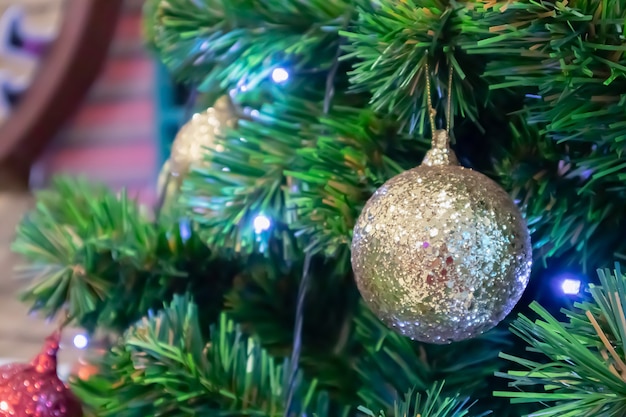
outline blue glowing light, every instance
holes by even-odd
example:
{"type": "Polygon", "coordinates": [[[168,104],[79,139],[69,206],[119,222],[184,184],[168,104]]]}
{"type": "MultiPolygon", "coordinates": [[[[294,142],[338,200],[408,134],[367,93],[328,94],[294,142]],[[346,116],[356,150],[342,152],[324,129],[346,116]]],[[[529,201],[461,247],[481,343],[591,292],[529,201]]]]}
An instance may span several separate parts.
{"type": "Polygon", "coordinates": [[[575,295],[579,294],[581,286],[581,282],[579,279],[571,278],[567,278],[563,279],[561,284],[561,288],[564,294],[569,295],[575,295]]]}
{"type": "Polygon", "coordinates": [[[289,74],[287,70],[283,68],[279,67],[280,68],[275,68],[272,73],[272,80],[276,83],[282,83],[286,82],[289,78],[289,74]]]}
{"type": "Polygon", "coordinates": [[[88,345],[88,339],[85,335],[81,334],[79,334],[74,337],[73,342],[74,346],[79,349],[85,349],[88,345]]]}
{"type": "Polygon", "coordinates": [[[191,226],[190,222],[186,219],[182,219],[179,224],[179,230],[181,239],[183,242],[187,242],[191,236],[192,234],[191,226]]]}
{"type": "Polygon", "coordinates": [[[267,216],[263,215],[257,215],[253,221],[253,225],[256,233],[261,233],[268,230],[271,226],[271,221],[267,216]]]}

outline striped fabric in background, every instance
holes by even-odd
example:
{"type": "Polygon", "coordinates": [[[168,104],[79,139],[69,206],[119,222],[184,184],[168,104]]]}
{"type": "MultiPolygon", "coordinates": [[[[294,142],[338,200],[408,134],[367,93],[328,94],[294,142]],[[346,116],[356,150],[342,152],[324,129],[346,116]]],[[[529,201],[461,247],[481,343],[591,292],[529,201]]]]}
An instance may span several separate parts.
{"type": "Polygon", "coordinates": [[[103,182],[116,189],[126,187],[132,195],[138,196],[143,203],[152,204],[155,200],[156,191],[155,179],[158,171],[157,160],[157,146],[154,129],[154,61],[145,50],[141,36],[141,0],[126,0],[126,4],[118,25],[108,61],[103,71],[80,110],[35,166],[32,173],[32,185],[37,188],[44,186],[54,174],[81,175],[91,179],[103,182]]]}

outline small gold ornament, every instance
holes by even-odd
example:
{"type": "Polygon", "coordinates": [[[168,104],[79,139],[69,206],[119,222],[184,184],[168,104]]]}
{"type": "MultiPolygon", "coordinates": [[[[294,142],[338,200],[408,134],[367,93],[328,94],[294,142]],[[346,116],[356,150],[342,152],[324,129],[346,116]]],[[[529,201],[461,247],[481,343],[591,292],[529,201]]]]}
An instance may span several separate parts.
{"type": "Polygon", "coordinates": [[[205,156],[207,149],[215,145],[216,138],[223,134],[226,129],[235,125],[237,118],[231,101],[228,96],[223,96],[216,102],[214,106],[201,113],[195,114],[180,130],[173,143],[170,158],[170,171],[173,176],[185,178],[189,172],[192,166],[197,166],[205,163],[205,156]]]}
{"type": "Polygon", "coordinates": [[[235,127],[237,120],[236,113],[229,96],[223,96],[216,102],[214,106],[201,113],[195,114],[179,131],[173,143],[170,157],[164,164],[158,177],[157,190],[160,206],[167,205],[176,199],[183,182],[188,175],[193,166],[202,166],[207,164],[205,159],[208,149],[215,146],[216,138],[224,133],[225,129],[235,127]]]}
{"type": "Polygon", "coordinates": [[[237,124],[236,113],[232,102],[228,96],[224,96],[216,101],[214,106],[201,113],[194,114],[190,120],[180,129],[173,143],[170,157],[164,164],[159,174],[157,185],[158,205],[160,209],[172,207],[172,203],[178,198],[180,189],[184,181],[194,166],[206,166],[207,162],[205,158],[208,150],[215,147],[216,138],[223,134],[225,129],[233,127],[237,124]]]}
{"type": "Polygon", "coordinates": [[[461,167],[451,149],[446,131],[437,131],[433,137],[433,147],[428,153],[423,164],[388,180],[368,201],[355,226],[352,247],[352,263],[358,288],[368,305],[382,321],[403,335],[422,342],[443,344],[474,337],[498,324],[512,309],[519,300],[528,283],[532,256],[529,233],[521,214],[507,193],[491,179],[475,171],[461,167]]]}

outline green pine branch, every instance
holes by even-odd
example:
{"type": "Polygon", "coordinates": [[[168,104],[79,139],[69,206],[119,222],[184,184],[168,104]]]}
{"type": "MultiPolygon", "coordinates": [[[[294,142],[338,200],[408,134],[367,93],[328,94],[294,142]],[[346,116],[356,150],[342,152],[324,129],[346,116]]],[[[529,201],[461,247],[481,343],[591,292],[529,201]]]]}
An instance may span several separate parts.
{"type": "MultiPolygon", "coordinates": [[[[443,391],[444,383],[437,383],[427,390],[424,395],[419,392],[409,391],[402,401],[397,401],[394,406],[393,415],[397,417],[407,417],[411,416],[420,417],[464,417],[468,416],[469,410],[468,401],[461,399],[459,394],[451,397],[444,397],[443,391]]],[[[386,417],[386,413],[382,410],[378,415],[368,408],[360,406],[359,410],[369,417],[386,417]]]]}
{"type": "Polygon", "coordinates": [[[518,368],[500,376],[510,380],[512,390],[495,392],[495,396],[508,397],[514,403],[541,403],[545,405],[543,409],[532,416],[585,417],[599,416],[616,417],[626,414],[626,385],[624,381],[626,376],[626,326],[623,307],[626,301],[626,277],[617,265],[616,271],[598,270],[601,286],[590,285],[591,300],[576,304],[574,311],[565,311],[568,322],[560,322],[535,302],[531,307],[538,317],[534,322],[522,314],[513,324],[512,331],[524,340],[532,350],[544,356],[546,361],[539,361],[503,354],[502,357],[512,362],[518,368]]]}
{"type": "Polygon", "coordinates": [[[425,2],[384,0],[375,2],[364,2],[359,9],[359,17],[352,30],[341,32],[349,41],[345,48],[346,52],[342,59],[356,59],[350,80],[353,90],[372,93],[371,104],[373,110],[395,115],[411,131],[416,130],[419,135],[428,135],[427,78],[432,82],[433,100],[441,115],[445,113],[447,97],[451,97],[453,114],[460,115],[478,123],[479,112],[486,103],[486,85],[478,78],[483,69],[482,62],[467,56],[459,46],[476,41],[475,21],[468,18],[472,3],[431,0],[425,2]],[[453,73],[452,91],[448,91],[448,73],[451,69],[453,73]],[[430,75],[425,69],[430,64],[430,75]]]}
{"type": "Polygon", "coordinates": [[[284,251],[295,259],[302,255],[289,237],[292,229],[297,235],[301,246],[312,253],[345,254],[350,240],[350,232],[361,207],[377,186],[403,169],[416,165],[425,147],[423,142],[394,135],[394,124],[377,118],[373,113],[338,104],[328,115],[323,115],[323,100],[304,99],[294,96],[284,96],[280,101],[264,105],[248,120],[241,120],[236,130],[225,132],[207,153],[208,167],[195,169],[183,186],[182,202],[199,226],[208,244],[246,253],[267,249],[273,239],[283,239],[284,251]],[[253,220],[261,213],[273,221],[273,228],[265,233],[256,233],[253,220]]]}
{"type": "Polygon", "coordinates": [[[175,292],[193,290],[201,297],[213,302],[214,317],[220,311],[222,295],[228,288],[237,265],[219,259],[192,233],[191,237],[183,239],[179,223],[160,225],[153,222],[145,211],[123,191],[117,195],[101,185],[65,178],[57,178],[50,189],[37,195],[37,205],[19,224],[13,250],[24,257],[27,263],[18,268],[19,275],[30,282],[30,287],[24,291],[22,299],[31,305],[32,309],[50,317],[65,313],[78,324],[93,331],[97,326],[122,331],[152,308],[158,307],[175,292]]]}
{"type": "MultiPolygon", "coordinates": [[[[347,404],[353,404],[357,399],[355,394],[358,389],[358,379],[352,367],[353,357],[356,353],[352,338],[352,317],[358,296],[352,277],[343,273],[342,268],[332,261],[315,256],[311,263],[311,273],[314,278],[310,282],[304,307],[302,345],[300,363],[304,376],[318,381],[318,386],[329,394],[332,399],[347,404]]],[[[237,276],[232,290],[226,297],[225,310],[245,331],[256,336],[264,348],[275,357],[289,357],[293,348],[295,313],[298,300],[298,289],[302,271],[302,262],[286,265],[281,260],[271,259],[258,259],[249,263],[245,271],[237,276]]]]}
{"type": "MultiPolygon", "coordinates": [[[[257,341],[242,334],[235,324],[222,315],[218,325],[212,329],[210,340],[205,340],[200,326],[197,307],[186,297],[175,297],[171,304],[155,315],[144,319],[126,333],[119,344],[106,355],[101,367],[101,373],[86,381],[75,381],[73,389],[96,416],[103,417],[120,415],[142,417],[147,415],[174,416],[202,415],[283,417],[285,410],[285,398],[288,385],[288,361],[278,363],[262,349],[257,341]]],[[[299,376],[297,380],[296,403],[303,414],[306,410],[324,416],[328,403],[323,394],[317,393],[315,380],[308,384],[299,376]]]]}
{"type": "MultiPolygon", "coordinates": [[[[515,88],[526,94],[533,94],[537,97],[529,101],[529,123],[545,122],[545,131],[554,140],[575,142],[582,141],[596,144],[598,157],[608,151],[617,154],[622,147],[617,144],[626,138],[626,125],[620,120],[625,107],[623,93],[626,83],[626,46],[622,34],[622,26],[626,13],[620,0],[596,2],[577,0],[568,2],[550,2],[546,1],[502,3],[489,3],[477,9],[483,29],[491,29],[491,36],[466,47],[469,53],[490,57],[484,76],[490,83],[492,89],[515,88]]],[[[605,178],[613,164],[593,173],[598,179],[605,178]]],[[[619,158],[612,156],[614,163],[619,158]]],[[[611,172],[616,174],[621,168],[611,172]]]]}
{"type": "Polygon", "coordinates": [[[55,316],[66,307],[70,317],[82,319],[102,308],[102,302],[118,286],[120,277],[124,276],[130,286],[138,277],[132,273],[139,270],[154,274],[176,272],[171,266],[156,258],[157,230],[141,215],[139,207],[123,193],[118,197],[101,186],[93,186],[83,181],[60,179],[53,184],[53,189],[38,194],[36,208],[26,216],[19,226],[13,250],[26,258],[31,264],[20,268],[21,275],[34,281],[33,286],[24,293],[24,299],[49,316],[55,316]],[[115,271],[109,269],[117,263],[115,271]]]}
{"type": "Polygon", "coordinates": [[[207,91],[227,90],[244,85],[252,89],[264,81],[274,68],[287,65],[298,71],[326,71],[332,65],[339,41],[338,30],[348,22],[352,14],[351,2],[347,0],[315,0],[304,2],[297,0],[262,1],[244,0],[170,0],[166,2],[158,0],[150,0],[145,10],[146,26],[157,29],[150,30],[163,61],[180,79],[200,85],[200,89],[207,91]]]}
{"type": "MultiPolygon", "coordinates": [[[[199,324],[197,307],[187,297],[175,297],[171,304],[157,314],[144,319],[129,330],[115,347],[102,358],[100,372],[86,381],[73,381],[73,390],[85,403],[88,415],[103,417],[121,415],[136,417],[149,415],[172,416],[204,415],[278,417],[284,416],[288,361],[279,363],[262,348],[256,339],[245,336],[234,323],[222,315],[218,326],[213,327],[210,340],[205,341],[199,324]]],[[[469,403],[459,393],[450,395],[440,382],[422,390],[412,390],[390,410],[393,416],[399,417],[411,415],[425,417],[464,417],[468,415],[469,403]]],[[[326,394],[317,389],[317,381],[308,382],[298,375],[295,399],[299,410],[293,415],[306,415],[348,417],[350,408],[349,403],[343,406],[331,402],[326,394]]],[[[371,416],[375,414],[365,407],[359,407],[362,413],[371,416]]],[[[368,404],[372,404],[372,398],[363,398],[368,404]]]]}
{"type": "Polygon", "coordinates": [[[241,120],[236,130],[224,132],[224,137],[218,138],[206,156],[210,163],[208,168],[198,168],[193,171],[183,185],[181,203],[189,209],[190,215],[200,228],[202,235],[209,245],[244,253],[251,253],[258,250],[265,251],[274,239],[283,238],[285,251],[295,256],[299,251],[294,248],[295,242],[291,242],[288,227],[293,221],[293,211],[288,202],[291,191],[288,177],[285,173],[287,169],[297,166],[297,150],[311,145],[314,140],[310,127],[321,110],[318,103],[301,101],[294,101],[265,106],[250,120],[241,120]],[[262,214],[271,220],[273,226],[267,231],[257,231],[254,227],[254,219],[262,214]]]}
{"type": "Polygon", "coordinates": [[[459,395],[479,400],[478,410],[486,411],[491,410],[496,411],[498,416],[518,416],[520,408],[513,408],[504,402],[494,401],[487,389],[491,378],[505,363],[498,359],[498,354],[512,343],[504,330],[496,329],[474,339],[443,346],[432,345],[415,342],[396,333],[385,325],[364,305],[360,305],[355,317],[355,340],[365,353],[356,359],[355,368],[361,379],[360,397],[371,408],[384,410],[388,413],[394,409],[394,402],[398,400],[400,395],[410,389],[424,392],[439,381],[446,381],[445,386],[441,389],[444,396],[456,397],[459,395]]]}
{"type": "MultiPolygon", "coordinates": [[[[512,139],[507,147],[499,146],[499,158],[494,165],[497,176],[523,208],[532,234],[535,253],[544,259],[557,258],[564,264],[580,264],[586,272],[625,257],[626,247],[623,237],[626,225],[621,219],[626,206],[626,199],[621,191],[622,186],[601,185],[593,181],[592,174],[595,168],[590,168],[593,158],[583,157],[588,146],[565,143],[558,143],[541,134],[537,127],[525,126],[521,120],[511,125],[512,139]]],[[[606,159],[611,159],[611,155],[605,155],[606,159]]]]}
{"type": "Polygon", "coordinates": [[[322,116],[315,127],[316,138],[312,147],[299,149],[297,155],[302,168],[299,172],[291,168],[287,173],[302,185],[292,194],[291,201],[297,209],[297,218],[293,227],[306,240],[305,250],[337,257],[348,256],[353,227],[362,207],[375,190],[387,180],[406,169],[417,165],[427,149],[427,141],[422,138],[415,140],[396,133],[398,124],[382,119],[370,111],[336,106],[329,116],[322,116]]]}

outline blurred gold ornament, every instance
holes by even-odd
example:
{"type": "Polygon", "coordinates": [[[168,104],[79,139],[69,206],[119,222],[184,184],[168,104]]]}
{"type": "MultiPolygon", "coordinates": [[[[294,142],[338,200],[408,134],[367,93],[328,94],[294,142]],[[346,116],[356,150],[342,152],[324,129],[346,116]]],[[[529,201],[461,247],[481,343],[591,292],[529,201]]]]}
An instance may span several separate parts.
{"type": "Polygon", "coordinates": [[[207,150],[215,145],[216,138],[223,134],[227,128],[234,127],[237,120],[235,111],[229,96],[223,96],[212,107],[201,113],[195,114],[180,130],[173,143],[170,158],[170,171],[173,176],[185,178],[192,167],[204,164],[207,150]]]}
{"type": "Polygon", "coordinates": [[[160,206],[167,205],[175,200],[184,180],[194,166],[201,166],[206,165],[206,155],[210,148],[215,146],[216,138],[223,134],[226,129],[236,126],[237,119],[235,110],[229,97],[224,95],[216,102],[214,106],[201,113],[195,114],[179,131],[173,143],[170,157],[163,166],[159,174],[157,186],[160,206]]]}
{"type": "Polygon", "coordinates": [[[528,283],[532,256],[529,233],[521,214],[507,193],[491,179],[475,171],[459,166],[445,131],[437,131],[433,139],[433,147],[428,153],[422,165],[394,177],[379,188],[365,206],[355,226],[352,247],[352,263],[358,287],[366,302],[382,321],[403,335],[424,342],[442,344],[474,337],[498,324],[512,309],[519,300],[528,283]]]}

